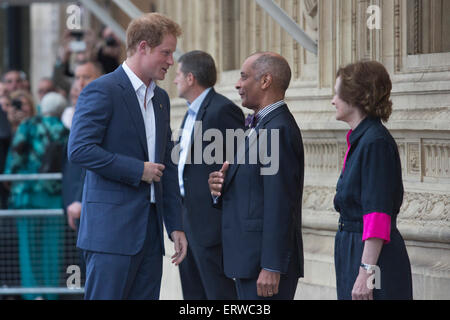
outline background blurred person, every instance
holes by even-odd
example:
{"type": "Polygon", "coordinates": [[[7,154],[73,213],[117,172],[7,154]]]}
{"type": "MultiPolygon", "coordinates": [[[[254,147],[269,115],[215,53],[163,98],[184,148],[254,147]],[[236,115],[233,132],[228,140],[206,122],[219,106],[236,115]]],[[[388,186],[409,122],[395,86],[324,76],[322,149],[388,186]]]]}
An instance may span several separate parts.
{"type": "MultiPolygon", "coordinates": [[[[77,233],[72,244],[68,243],[65,245],[76,247],[76,240],[78,233],[79,222],[81,216],[83,187],[85,175],[85,170],[78,165],[67,160],[67,147],[64,153],[64,159],[62,172],[63,174],[62,187],[63,207],[65,210],[68,227],[77,233]]],[[[71,89],[70,96],[70,101],[71,105],[65,109],[61,119],[65,127],[70,130],[72,123],[72,119],[75,111],[75,107],[81,90],[77,82],[74,82],[71,89]]],[[[85,265],[83,255],[80,249],[76,248],[79,254],[78,257],[78,264],[83,274],[85,274],[85,265]]]]}
{"type": "Polygon", "coordinates": [[[97,61],[101,64],[103,69],[105,73],[109,73],[115,70],[119,66],[121,51],[120,41],[114,33],[112,29],[108,27],[102,28],[101,37],[103,42],[99,48],[97,54],[97,61]]]}
{"type": "MultiPolygon", "coordinates": [[[[17,280],[19,272],[18,263],[18,244],[16,226],[16,222],[14,218],[8,217],[2,217],[0,220],[0,287],[14,287],[19,285],[17,280]]],[[[2,108],[6,103],[10,104],[10,100],[8,96],[0,96],[0,174],[3,174],[5,162],[11,138],[11,129],[6,114],[2,108]]],[[[6,209],[7,207],[8,190],[3,183],[0,183],[0,209],[6,209]]],[[[20,298],[19,296],[3,296],[5,300],[20,298]]],[[[5,109],[9,107],[8,105],[5,109]]]]}
{"type": "MultiPolygon", "coordinates": [[[[15,133],[7,159],[5,174],[27,174],[53,172],[61,172],[63,150],[68,138],[68,132],[60,121],[60,117],[67,103],[64,97],[57,93],[52,92],[44,96],[41,105],[42,115],[32,117],[22,122],[15,133]]],[[[63,221],[61,217],[42,217],[30,219],[31,218],[17,218],[17,225],[19,237],[19,254],[20,268],[22,287],[46,286],[55,287],[59,286],[59,276],[61,263],[60,250],[63,240],[63,221]]],[[[57,209],[62,207],[61,181],[21,181],[12,183],[9,204],[9,209],[57,209]]],[[[25,294],[24,299],[34,299],[37,295],[25,294]]],[[[45,299],[55,299],[56,295],[45,295],[45,299]]]]}
{"type": "Polygon", "coordinates": [[[103,72],[101,67],[99,63],[89,61],[79,65],[77,67],[75,70],[75,80],[72,85],[70,91],[70,99],[71,105],[64,110],[63,114],[61,119],[66,128],[70,130],[73,116],[75,111],[76,103],[79,95],[86,85],[101,76],[103,72]]]}
{"type": "Polygon", "coordinates": [[[2,81],[0,78],[0,96],[3,96],[8,94],[7,91],[6,86],[2,81]]]}
{"type": "Polygon", "coordinates": [[[3,76],[2,81],[6,87],[6,91],[10,94],[15,91],[22,89],[22,79],[21,74],[19,70],[8,70],[3,76]]]}
{"type": "Polygon", "coordinates": [[[0,95],[0,108],[3,112],[7,120],[7,115],[10,107],[12,107],[11,103],[11,99],[9,95],[5,93],[4,95],[0,95]]]}
{"type": "Polygon", "coordinates": [[[30,93],[24,90],[18,90],[11,93],[10,98],[10,104],[8,104],[7,113],[8,121],[10,122],[11,128],[13,134],[15,133],[20,123],[25,120],[35,115],[36,111],[34,105],[33,98],[30,93]]]}
{"type": "Polygon", "coordinates": [[[36,106],[36,110],[37,114],[40,114],[40,103],[43,98],[47,93],[52,92],[56,92],[56,89],[52,80],[49,78],[44,77],[39,80],[38,85],[37,96],[38,94],[38,105],[36,106]]]}
{"type": "MultiPolygon", "coordinates": [[[[3,173],[6,158],[10,142],[11,136],[11,128],[9,123],[7,119],[6,113],[3,108],[3,103],[1,102],[9,101],[9,97],[0,97],[0,174],[3,173]]],[[[7,191],[4,187],[2,183],[0,183],[0,209],[4,209],[6,207],[6,203],[7,191]]]]}
{"type": "Polygon", "coordinates": [[[81,89],[78,83],[74,82],[72,85],[69,95],[69,100],[70,104],[64,111],[62,115],[61,119],[65,127],[69,130],[70,130],[77,100],[80,93],[81,93],[81,89]]]}
{"type": "Polygon", "coordinates": [[[38,92],[37,90],[38,96],[40,102],[46,94],[50,92],[55,92],[56,90],[54,83],[53,83],[52,79],[46,77],[39,79],[38,88],[38,92]]]}
{"type": "Polygon", "coordinates": [[[19,89],[24,90],[31,93],[31,86],[29,81],[28,78],[27,74],[23,71],[19,71],[20,77],[22,81],[21,82],[19,86],[19,89]]]}
{"type": "Polygon", "coordinates": [[[91,61],[88,61],[81,63],[76,67],[75,72],[75,82],[79,87],[81,91],[91,82],[99,77],[103,74],[103,71],[101,66],[99,63],[91,61]]]}
{"type": "Polygon", "coordinates": [[[54,66],[52,80],[56,84],[66,92],[70,92],[71,83],[73,82],[75,70],[78,65],[95,59],[94,50],[95,45],[97,42],[95,35],[91,30],[81,31],[74,31],[66,30],[63,36],[60,48],[59,48],[56,62],[54,66]]]}

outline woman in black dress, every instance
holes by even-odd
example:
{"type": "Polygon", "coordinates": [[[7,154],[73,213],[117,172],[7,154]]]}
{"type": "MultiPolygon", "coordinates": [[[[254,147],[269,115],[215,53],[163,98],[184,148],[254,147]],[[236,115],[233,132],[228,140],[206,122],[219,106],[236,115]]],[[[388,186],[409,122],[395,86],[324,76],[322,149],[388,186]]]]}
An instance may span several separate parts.
{"type": "Polygon", "coordinates": [[[339,226],[335,241],[335,262],[338,299],[412,299],[412,287],[411,268],[404,241],[397,228],[396,221],[403,199],[403,186],[400,159],[396,142],[381,121],[387,122],[392,112],[392,104],[390,97],[392,85],[389,75],[383,65],[373,60],[349,65],[338,70],[335,90],[336,94],[331,103],[336,107],[336,119],[347,123],[351,129],[347,135],[348,148],[344,161],[342,172],[338,181],[334,204],[336,210],[340,213],[339,226]]]}

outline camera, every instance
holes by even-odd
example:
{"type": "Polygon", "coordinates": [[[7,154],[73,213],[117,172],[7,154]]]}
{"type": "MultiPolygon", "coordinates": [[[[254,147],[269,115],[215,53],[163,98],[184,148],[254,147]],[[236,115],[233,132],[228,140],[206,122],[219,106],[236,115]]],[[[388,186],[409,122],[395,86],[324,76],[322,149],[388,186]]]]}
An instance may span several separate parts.
{"type": "Polygon", "coordinates": [[[110,47],[114,47],[118,46],[118,43],[114,37],[110,36],[108,36],[105,40],[106,46],[110,47]]]}
{"type": "Polygon", "coordinates": [[[13,107],[17,110],[22,110],[22,101],[18,99],[16,99],[12,100],[12,103],[11,103],[13,107]]]}
{"type": "Polygon", "coordinates": [[[69,45],[71,51],[76,53],[85,51],[87,47],[85,42],[82,40],[84,36],[84,31],[82,30],[72,30],[70,33],[71,37],[72,37],[76,40],[71,41],[69,45]]]}

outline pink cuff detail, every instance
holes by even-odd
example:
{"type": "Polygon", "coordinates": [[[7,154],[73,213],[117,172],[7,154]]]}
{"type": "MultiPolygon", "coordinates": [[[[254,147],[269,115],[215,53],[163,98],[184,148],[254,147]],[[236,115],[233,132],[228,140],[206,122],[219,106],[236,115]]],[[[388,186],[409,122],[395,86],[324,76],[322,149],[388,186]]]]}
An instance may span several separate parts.
{"type": "Polygon", "coordinates": [[[349,138],[352,132],[352,130],[350,130],[347,134],[347,147],[348,145],[347,151],[345,155],[343,163],[343,167],[342,171],[344,172],[345,170],[345,166],[347,158],[349,152],[351,147],[350,143],[349,138]]]}
{"type": "Polygon", "coordinates": [[[363,216],[363,241],[372,238],[377,238],[385,240],[385,244],[390,243],[391,222],[391,218],[388,214],[375,212],[363,216]]]}

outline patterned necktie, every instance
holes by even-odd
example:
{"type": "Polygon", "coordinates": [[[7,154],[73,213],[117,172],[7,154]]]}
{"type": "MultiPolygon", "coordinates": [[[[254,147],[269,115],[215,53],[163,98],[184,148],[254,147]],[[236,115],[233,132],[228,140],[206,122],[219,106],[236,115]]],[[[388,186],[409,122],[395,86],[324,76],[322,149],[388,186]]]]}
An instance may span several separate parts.
{"type": "Polygon", "coordinates": [[[248,115],[245,121],[245,126],[248,128],[255,128],[258,122],[258,116],[254,114],[250,114],[252,115],[248,115]]]}

